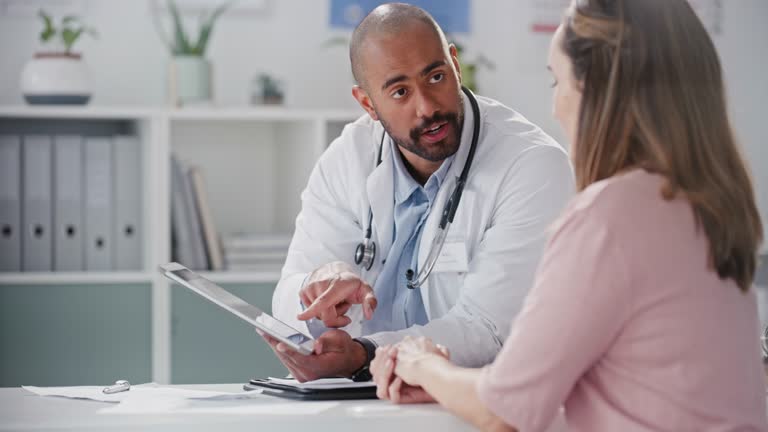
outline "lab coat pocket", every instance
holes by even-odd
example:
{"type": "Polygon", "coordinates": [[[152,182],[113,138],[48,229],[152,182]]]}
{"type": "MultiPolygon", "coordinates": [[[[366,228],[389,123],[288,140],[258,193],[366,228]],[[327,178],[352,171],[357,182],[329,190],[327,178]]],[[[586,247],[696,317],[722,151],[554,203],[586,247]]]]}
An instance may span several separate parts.
{"type": "Polygon", "coordinates": [[[475,208],[475,194],[471,191],[465,191],[462,195],[461,201],[447,235],[446,240],[433,270],[436,273],[454,273],[463,274],[467,272],[475,246],[474,242],[481,237],[484,230],[482,223],[479,219],[478,212],[475,208]]]}

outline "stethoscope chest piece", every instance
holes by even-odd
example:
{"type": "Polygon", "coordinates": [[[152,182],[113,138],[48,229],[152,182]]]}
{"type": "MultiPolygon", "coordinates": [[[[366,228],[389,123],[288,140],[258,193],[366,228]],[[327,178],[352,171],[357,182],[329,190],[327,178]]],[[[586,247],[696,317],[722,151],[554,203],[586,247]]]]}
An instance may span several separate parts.
{"type": "Polygon", "coordinates": [[[368,272],[372,267],[375,259],[376,251],[376,244],[369,238],[364,238],[363,242],[359,243],[356,249],[355,254],[355,263],[363,268],[368,272]]]}

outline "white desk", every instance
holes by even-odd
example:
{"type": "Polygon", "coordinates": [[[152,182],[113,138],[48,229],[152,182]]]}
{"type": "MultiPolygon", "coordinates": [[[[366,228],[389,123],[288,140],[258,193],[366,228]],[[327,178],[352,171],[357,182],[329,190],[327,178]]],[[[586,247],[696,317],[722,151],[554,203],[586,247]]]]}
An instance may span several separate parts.
{"type": "MultiPolygon", "coordinates": [[[[130,431],[249,431],[309,432],[320,431],[388,432],[419,431],[470,431],[471,427],[435,404],[392,406],[389,402],[376,400],[354,401],[343,401],[337,406],[319,414],[310,416],[232,415],[190,414],[133,415],[97,414],[98,410],[111,404],[101,402],[37,396],[20,388],[0,388],[0,431],[130,431]]],[[[222,384],[218,385],[194,385],[177,387],[217,391],[236,392],[242,389],[242,384],[222,384]]],[[[259,396],[248,403],[273,403],[287,400],[265,396],[259,396]]]]}

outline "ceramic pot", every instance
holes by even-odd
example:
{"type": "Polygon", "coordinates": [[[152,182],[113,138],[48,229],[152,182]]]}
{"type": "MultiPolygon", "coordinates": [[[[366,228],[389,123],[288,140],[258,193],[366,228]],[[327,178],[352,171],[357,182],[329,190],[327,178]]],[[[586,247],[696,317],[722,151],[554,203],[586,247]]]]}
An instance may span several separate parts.
{"type": "Polygon", "coordinates": [[[20,83],[21,91],[26,101],[30,104],[87,104],[93,94],[89,69],[80,54],[66,53],[37,53],[34,58],[28,61],[22,71],[20,83]]]}

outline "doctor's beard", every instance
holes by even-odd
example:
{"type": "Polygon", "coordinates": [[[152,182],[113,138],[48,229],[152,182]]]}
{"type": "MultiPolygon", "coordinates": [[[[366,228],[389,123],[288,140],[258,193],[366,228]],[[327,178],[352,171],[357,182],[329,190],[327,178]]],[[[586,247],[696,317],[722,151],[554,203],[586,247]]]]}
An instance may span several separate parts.
{"type": "Polygon", "coordinates": [[[388,122],[380,115],[378,115],[380,121],[387,133],[397,145],[415,154],[421,158],[433,162],[440,162],[453,155],[457,152],[460,144],[464,116],[463,107],[461,103],[458,108],[458,112],[439,112],[427,119],[422,119],[418,126],[412,129],[409,133],[409,139],[404,139],[394,134],[388,122]],[[451,126],[451,132],[441,142],[430,145],[421,142],[422,134],[436,124],[444,122],[451,126]]]}

